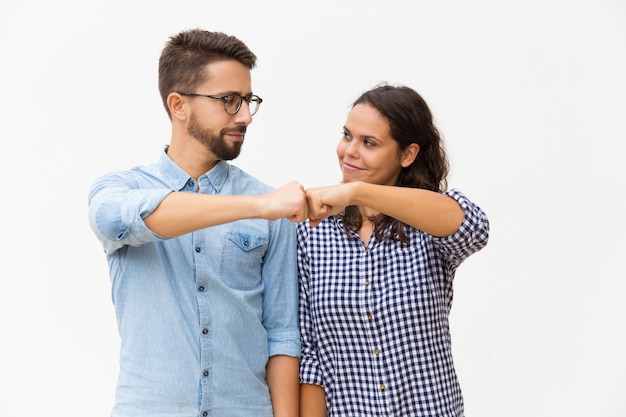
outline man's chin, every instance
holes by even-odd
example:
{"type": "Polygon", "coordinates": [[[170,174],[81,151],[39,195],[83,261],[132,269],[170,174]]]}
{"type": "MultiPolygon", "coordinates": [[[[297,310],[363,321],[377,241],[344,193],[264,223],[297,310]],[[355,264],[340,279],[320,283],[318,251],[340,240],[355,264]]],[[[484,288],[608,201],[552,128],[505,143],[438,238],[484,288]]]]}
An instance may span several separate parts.
{"type": "Polygon", "coordinates": [[[241,144],[239,143],[240,144],[235,144],[231,149],[227,150],[223,150],[223,152],[220,152],[220,159],[229,161],[235,159],[240,155],[241,151],[241,144]]]}

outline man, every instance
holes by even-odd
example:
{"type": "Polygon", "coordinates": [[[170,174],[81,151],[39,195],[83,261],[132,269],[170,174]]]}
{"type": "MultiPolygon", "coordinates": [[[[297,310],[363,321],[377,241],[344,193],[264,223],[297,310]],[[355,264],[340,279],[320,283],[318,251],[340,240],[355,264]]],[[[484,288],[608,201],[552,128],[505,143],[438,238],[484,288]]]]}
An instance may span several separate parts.
{"type": "Polygon", "coordinates": [[[145,416],[292,417],[298,414],[298,360],[300,349],[297,316],[297,292],[295,224],[308,216],[304,189],[296,181],[274,190],[227,162],[238,156],[247,129],[262,100],[252,93],[250,70],[256,66],[256,57],[241,40],[225,34],[193,29],[171,36],[159,60],[159,90],[172,125],[171,139],[156,164],[108,174],[97,180],[89,192],[89,218],[91,227],[103,245],[110,268],[113,298],[121,340],[120,370],[112,416],[145,416]]]}

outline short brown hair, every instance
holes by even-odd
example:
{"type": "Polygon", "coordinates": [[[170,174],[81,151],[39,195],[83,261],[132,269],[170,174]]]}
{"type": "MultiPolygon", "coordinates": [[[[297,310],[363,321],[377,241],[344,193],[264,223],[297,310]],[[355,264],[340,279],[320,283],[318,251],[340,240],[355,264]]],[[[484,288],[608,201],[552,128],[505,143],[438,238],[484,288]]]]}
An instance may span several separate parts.
{"type": "Polygon", "coordinates": [[[192,91],[199,85],[206,81],[206,74],[203,70],[208,63],[226,60],[236,60],[250,69],[255,68],[257,56],[238,38],[219,32],[212,32],[199,29],[191,29],[179,33],[170,37],[161,54],[159,61],[159,89],[163,104],[170,118],[171,114],[167,105],[167,98],[170,93],[181,90],[192,91]]]}

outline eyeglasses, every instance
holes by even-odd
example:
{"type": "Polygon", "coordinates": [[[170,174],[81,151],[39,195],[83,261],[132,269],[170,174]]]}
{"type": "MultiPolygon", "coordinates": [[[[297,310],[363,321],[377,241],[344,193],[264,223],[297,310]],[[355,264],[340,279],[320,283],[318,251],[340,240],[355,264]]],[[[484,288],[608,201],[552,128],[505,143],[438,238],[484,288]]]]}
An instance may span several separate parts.
{"type": "Polygon", "coordinates": [[[223,96],[206,95],[188,92],[176,92],[179,94],[184,96],[203,97],[220,100],[223,101],[225,110],[229,115],[234,115],[240,110],[242,103],[245,100],[249,107],[250,114],[253,115],[257,112],[263,100],[259,97],[255,95],[242,96],[238,94],[231,94],[223,96]]]}

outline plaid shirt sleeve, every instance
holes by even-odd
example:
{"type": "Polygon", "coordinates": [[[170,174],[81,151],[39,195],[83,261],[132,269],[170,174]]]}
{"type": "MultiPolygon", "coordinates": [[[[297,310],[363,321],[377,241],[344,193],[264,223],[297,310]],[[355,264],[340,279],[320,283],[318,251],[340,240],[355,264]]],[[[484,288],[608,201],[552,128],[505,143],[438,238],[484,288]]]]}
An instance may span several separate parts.
{"type": "Polygon", "coordinates": [[[323,381],[317,354],[317,345],[315,333],[311,318],[309,304],[308,266],[307,251],[302,248],[307,242],[306,236],[308,229],[301,224],[298,227],[298,265],[299,287],[300,294],[299,299],[299,319],[301,335],[300,381],[302,383],[308,384],[323,385],[323,381]]]}
{"type": "Polygon", "coordinates": [[[463,261],[486,246],[489,235],[489,222],[485,213],[481,208],[472,202],[462,193],[456,189],[452,189],[444,194],[456,200],[463,209],[465,213],[462,223],[457,231],[449,236],[441,238],[433,237],[433,242],[448,261],[450,265],[451,270],[455,270],[463,261]]]}

